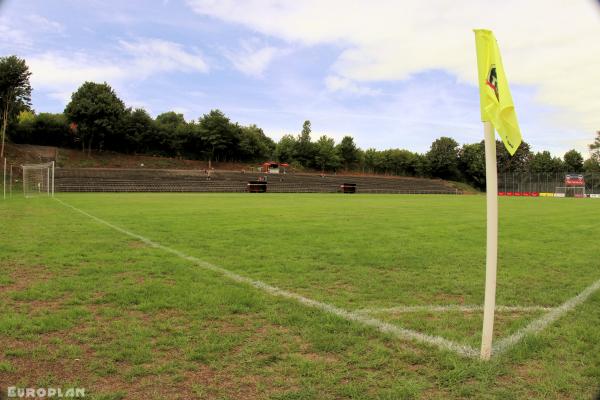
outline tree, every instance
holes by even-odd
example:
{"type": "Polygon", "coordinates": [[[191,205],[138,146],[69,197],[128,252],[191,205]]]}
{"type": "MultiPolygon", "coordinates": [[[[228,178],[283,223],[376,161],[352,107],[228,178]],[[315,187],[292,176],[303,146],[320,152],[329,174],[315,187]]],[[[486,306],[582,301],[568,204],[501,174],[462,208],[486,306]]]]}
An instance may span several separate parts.
{"type": "Polygon", "coordinates": [[[597,161],[600,162],[600,131],[597,131],[597,134],[594,143],[592,143],[589,147],[591,153],[591,157],[597,161]]]}
{"type": "Polygon", "coordinates": [[[380,165],[380,158],[379,153],[376,149],[372,148],[368,148],[364,153],[364,165],[366,169],[372,173],[375,173],[380,165]]]}
{"type": "Polygon", "coordinates": [[[99,149],[102,149],[105,137],[116,133],[116,127],[125,112],[125,107],[123,103],[117,96],[113,90],[106,82],[101,84],[90,82],[85,82],[77,91],[72,94],[71,100],[65,109],[65,113],[70,121],[76,123],[83,150],[84,152],[87,143],[88,153],[90,155],[95,140],[97,140],[99,149]]]}
{"type": "Polygon", "coordinates": [[[343,164],[346,171],[353,166],[358,162],[358,149],[355,144],[353,138],[350,136],[345,136],[337,146],[337,152],[340,160],[343,164]]]}
{"type": "Polygon", "coordinates": [[[365,170],[365,153],[363,149],[357,148],[357,165],[358,169],[362,170],[363,174],[365,170]]]}
{"type": "Polygon", "coordinates": [[[534,173],[545,173],[552,172],[552,157],[549,151],[544,151],[542,152],[538,152],[532,155],[530,160],[529,167],[530,171],[534,173]]]}
{"type": "Polygon", "coordinates": [[[568,172],[578,172],[578,173],[583,171],[583,158],[581,154],[577,151],[573,149],[565,153],[564,158],[563,156],[565,169],[568,172]]]}
{"type": "Polygon", "coordinates": [[[41,113],[36,116],[34,123],[33,138],[37,144],[63,147],[73,145],[73,139],[66,116],[62,113],[41,113]]]}
{"type": "Polygon", "coordinates": [[[430,149],[426,155],[427,160],[433,176],[444,179],[455,179],[459,176],[458,165],[458,144],[454,139],[447,137],[441,137],[433,142],[430,149]]]}
{"type": "Polygon", "coordinates": [[[416,161],[416,154],[404,149],[391,149],[383,152],[383,161],[385,170],[396,175],[415,175],[417,170],[416,161]]]}
{"type": "Polygon", "coordinates": [[[264,161],[270,158],[275,151],[275,144],[272,139],[268,138],[264,133],[262,129],[253,124],[253,125],[240,127],[239,156],[241,160],[248,161],[264,161]]]}
{"type": "Polygon", "coordinates": [[[171,111],[160,114],[156,118],[156,126],[160,144],[160,148],[159,152],[165,155],[181,155],[185,150],[186,145],[189,141],[190,132],[190,128],[184,118],[183,114],[171,111]]]}
{"type": "Polygon", "coordinates": [[[484,188],[486,183],[485,152],[485,145],[483,140],[479,143],[463,145],[459,152],[459,167],[465,179],[470,183],[479,188],[484,188]]]}
{"type": "Polygon", "coordinates": [[[563,172],[567,169],[566,168],[564,161],[559,157],[553,157],[552,162],[553,160],[553,170],[556,172],[563,172]]]}
{"type": "Polygon", "coordinates": [[[181,125],[184,125],[186,122],[183,114],[174,112],[175,111],[170,111],[158,115],[156,118],[156,123],[163,125],[168,125],[174,128],[181,125]]]}
{"type": "Polygon", "coordinates": [[[275,154],[277,159],[279,162],[292,163],[294,160],[294,155],[296,147],[296,140],[294,136],[290,135],[284,135],[279,141],[276,146],[275,154]]]}
{"type": "Polygon", "coordinates": [[[160,148],[160,144],[156,142],[158,136],[154,120],[144,109],[138,108],[134,110],[127,109],[122,118],[119,128],[121,135],[122,143],[113,143],[113,146],[119,146],[115,149],[128,152],[149,153],[160,148]]]}
{"type": "Polygon", "coordinates": [[[17,122],[11,133],[11,140],[17,143],[24,143],[40,145],[53,146],[68,147],[74,144],[73,136],[69,127],[66,116],[62,113],[41,113],[37,116],[34,112],[28,111],[22,111],[17,118],[17,122]]]}
{"type": "Polygon", "coordinates": [[[24,60],[13,55],[8,57],[0,57],[0,107],[2,124],[0,129],[1,131],[1,137],[0,158],[4,157],[5,138],[8,125],[10,119],[15,117],[19,112],[29,108],[31,104],[31,93],[32,89],[29,80],[31,74],[24,60]]]}
{"type": "Polygon", "coordinates": [[[529,164],[529,171],[537,173],[554,172],[554,164],[552,161],[552,155],[549,151],[545,150],[546,151],[538,152],[532,155],[529,164]]]}
{"type": "Polygon", "coordinates": [[[593,158],[589,158],[584,162],[583,167],[584,171],[587,173],[599,173],[600,171],[600,161],[597,160],[593,158]]]}
{"type": "Polygon", "coordinates": [[[339,164],[339,159],[338,155],[336,151],[335,143],[334,139],[323,135],[319,139],[316,143],[315,148],[315,163],[321,170],[323,172],[327,169],[332,169],[336,168],[339,164]]]}
{"type": "Polygon", "coordinates": [[[294,159],[302,165],[302,166],[307,167],[311,166],[315,158],[315,144],[311,140],[311,124],[308,120],[303,123],[303,127],[301,132],[298,136],[295,144],[294,153],[294,159]]]}
{"type": "Polygon", "coordinates": [[[496,139],[496,150],[498,170],[499,173],[516,172],[522,173],[528,171],[530,161],[532,156],[529,144],[523,141],[513,156],[510,155],[502,141],[496,139]]]}
{"type": "Polygon", "coordinates": [[[18,114],[16,128],[11,132],[10,137],[11,141],[16,143],[20,143],[37,144],[35,140],[34,134],[36,118],[35,112],[28,110],[22,111],[18,114]]]}
{"type": "Polygon", "coordinates": [[[430,172],[429,167],[426,156],[422,154],[415,153],[415,157],[413,162],[415,173],[414,171],[414,175],[424,177],[430,176],[430,172]]]}
{"type": "Polygon", "coordinates": [[[227,150],[235,144],[235,134],[231,122],[221,110],[212,110],[207,114],[203,115],[198,124],[199,126],[200,134],[206,146],[206,152],[208,156],[209,168],[212,166],[212,160],[219,156],[221,154],[225,154],[227,150]]]}
{"type": "Polygon", "coordinates": [[[539,173],[544,173],[559,172],[564,170],[563,161],[559,158],[553,157],[549,151],[544,151],[535,153],[531,156],[530,165],[530,172],[539,173]]]}

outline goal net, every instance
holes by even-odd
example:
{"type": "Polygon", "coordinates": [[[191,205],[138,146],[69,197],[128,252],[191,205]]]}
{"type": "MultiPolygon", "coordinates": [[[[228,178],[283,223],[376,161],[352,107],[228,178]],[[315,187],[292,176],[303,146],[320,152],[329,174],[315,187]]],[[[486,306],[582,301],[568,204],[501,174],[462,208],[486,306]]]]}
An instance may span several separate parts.
{"type": "Polygon", "coordinates": [[[23,192],[26,198],[41,196],[54,196],[54,162],[48,162],[50,163],[22,165],[23,177],[23,192]]]}
{"type": "Polygon", "coordinates": [[[573,197],[582,198],[586,196],[585,187],[583,186],[567,186],[565,187],[556,187],[555,190],[555,197],[573,197]]]}

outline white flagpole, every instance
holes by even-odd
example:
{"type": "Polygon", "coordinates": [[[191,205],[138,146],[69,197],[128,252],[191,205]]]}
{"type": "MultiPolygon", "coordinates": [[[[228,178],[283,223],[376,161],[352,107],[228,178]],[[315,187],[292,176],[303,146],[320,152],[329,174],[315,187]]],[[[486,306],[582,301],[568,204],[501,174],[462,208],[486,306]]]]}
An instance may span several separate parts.
{"type": "Polygon", "coordinates": [[[486,167],[486,188],[487,210],[487,236],[486,259],[486,274],[483,327],[482,332],[481,355],[481,360],[489,360],[492,352],[492,345],[495,305],[498,238],[498,209],[497,176],[496,146],[494,128],[490,121],[484,122],[485,149],[486,167]]]}

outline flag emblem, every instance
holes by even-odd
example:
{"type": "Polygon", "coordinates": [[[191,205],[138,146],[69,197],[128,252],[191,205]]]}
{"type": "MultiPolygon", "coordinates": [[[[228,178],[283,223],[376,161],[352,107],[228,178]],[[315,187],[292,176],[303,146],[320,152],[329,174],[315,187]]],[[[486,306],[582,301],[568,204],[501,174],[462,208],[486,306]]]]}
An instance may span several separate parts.
{"type": "Polygon", "coordinates": [[[493,90],[498,101],[499,101],[498,82],[497,78],[496,67],[495,65],[491,65],[486,81],[486,84],[493,90]]]}

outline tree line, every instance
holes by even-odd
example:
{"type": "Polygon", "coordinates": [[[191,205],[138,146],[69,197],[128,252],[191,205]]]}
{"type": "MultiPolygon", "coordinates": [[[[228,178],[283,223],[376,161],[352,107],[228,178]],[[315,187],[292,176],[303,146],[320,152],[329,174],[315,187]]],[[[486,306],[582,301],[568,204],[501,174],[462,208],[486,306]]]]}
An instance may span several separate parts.
{"type": "MultiPolygon", "coordinates": [[[[297,135],[286,134],[276,143],[256,125],[245,126],[230,120],[221,110],[212,110],[196,120],[186,121],[181,113],[169,111],[152,118],[143,108],[128,108],[107,83],[84,82],[73,94],[63,113],[37,113],[31,109],[31,88],[29,84],[30,73],[24,60],[12,56],[0,58],[0,105],[2,109],[2,139],[8,130],[10,140],[21,143],[77,148],[88,153],[95,151],[114,151],[133,154],[145,154],[229,162],[263,162],[271,159],[291,164],[296,169],[312,169],[324,172],[341,171],[353,171],[393,175],[432,177],[466,182],[482,189],[485,185],[485,154],[483,142],[461,145],[450,137],[440,137],[433,142],[427,152],[420,153],[402,149],[377,150],[373,148],[364,150],[358,147],[351,136],[345,136],[338,142],[324,134],[313,140],[311,123],[307,119],[297,135]]],[[[524,141],[514,156],[510,156],[501,142],[497,141],[498,172],[536,173],[559,172],[600,172],[600,131],[595,141],[590,145],[591,157],[586,161],[577,150],[570,150],[562,157],[553,157],[549,151],[533,152],[524,141]]]]}

